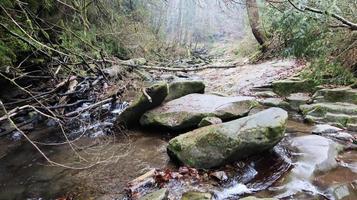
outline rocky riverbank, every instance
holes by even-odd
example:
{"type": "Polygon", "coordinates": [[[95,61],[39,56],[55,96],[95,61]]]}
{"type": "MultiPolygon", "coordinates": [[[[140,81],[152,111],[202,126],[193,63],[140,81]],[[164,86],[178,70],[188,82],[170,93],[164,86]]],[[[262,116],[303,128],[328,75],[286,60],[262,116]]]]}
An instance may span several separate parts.
{"type": "MultiPolygon", "coordinates": [[[[348,182],[345,190],[341,192],[336,184],[322,190],[312,182],[316,175],[328,173],[342,164],[336,160],[339,153],[356,148],[356,135],[352,131],[355,108],[354,99],[357,94],[353,88],[345,88],[327,89],[315,86],[312,81],[295,78],[291,78],[285,80],[272,82],[271,86],[251,88],[255,97],[225,97],[209,94],[188,94],[175,100],[169,101],[155,108],[144,113],[138,123],[144,126],[160,127],[177,131],[191,129],[195,130],[180,135],[170,140],[168,146],[168,153],[172,159],[184,165],[202,169],[219,168],[257,154],[271,150],[285,135],[286,123],[288,116],[287,111],[296,119],[300,119],[308,123],[317,123],[310,135],[288,138],[289,147],[303,156],[297,156],[297,162],[287,176],[287,181],[281,182],[282,186],[278,189],[279,193],[276,197],[281,198],[305,195],[307,191],[311,197],[324,197],[340,199],[346,198],[353,198],[354,192],[350,190],[348,184],[356,184],[352,182],[348,182]],[[205,119],[207,123],[204,127],[200,126],[205,119]],[[216,121],[210,124],[210,120],[216,121]],[[337,117],[328,117],[332,115],[337,117]]],[[[191,192],[183,194],[182,199],[224,199],[232,196],[253,193],[243,185],[240,192],[234,192],[223,198],[219,192],[191,192]]],[[[142,197],[142,199],[164,199],[170,195],[169,190],[160,190],[142,197]]],[[[228,179],[224,171],[218,173],[219,179],[223,181],[228,179]]],[[[175,81],[175,85],[180,85],[179,81],[175,81]]],[[[256,197],[249,197],[246,199],[253,199],[256,197]]],[[[166,188],[165,183],[161,188],[166,188]]]]}
{"type": "MultiPolygon", "coordinates": [[[[132,101],[112,108],[109,103],[97,108],[107,108],[110,115],[100,119],[116,127],[110,130],[119,134],[106,136],[91,134],[102,130],[102,126],[86,125],[92,127],[90,137],[81,137],[72,143],[81,147],[82,158],[88,161],[95,161],[104,157],[111,160],[101,160],[103,164],[80,170],[66,169],[42,165],[47,162],[29,145],[18,146],[12,151],[1,151],[0,181],[5,192],[0,194],[0,200],[15,196],[20,199],[31,197],[68,197],[78,199],[210,199],[282,199],[286,198],[301,199],[355,199],[356,162],[355,135],[351,128],[352,121],[328,121],[328,115],[347,115],[353,118],[353,89],[349,88],[332,89],[313,86],[307,90],[311,83],[294,77],[288,78],[298,67],[291,61],[270,62],[229,69],[209,69],[196,73],[192,72],[158,73],[145,74],[148,80],[132,101]],[[337,111],[333,109],[320,109],[320,104],[324,104],[344,107],[337,111]],[[339,103],[327,95],[330,91],[338,92],[339,103]],[[282,88],[289,88],[289,92],[278,92],[282,88]],[[248,79],[235,81],[234,76],[248,79]],[[261,75],[262,69],[270,71],[261,75]],[[318,120],[314,121],[310,120],[311,116],[318,120]],[[303,111],[311,107],[311,111],[303,111]]],[[[43,150],[50,158],[62,163],[70,163],[75,166],[81,166],[81,161],[75,160],[70,146],[44,146],[43,150]]],[[[54,134],[59,131],[35,126],[36,135],[44,137],[33,138],[37,143],[58,144],[54,134]]],[[[3,145],[9,141],[0,140],[3,145]]]]}

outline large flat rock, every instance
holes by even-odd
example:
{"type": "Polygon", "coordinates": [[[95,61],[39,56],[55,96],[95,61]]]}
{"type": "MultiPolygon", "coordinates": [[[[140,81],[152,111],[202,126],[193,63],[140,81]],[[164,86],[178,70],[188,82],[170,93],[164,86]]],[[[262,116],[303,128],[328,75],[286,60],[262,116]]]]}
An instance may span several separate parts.
{"type": "Polygon", "coordinates": [[[257,103],[253,97],[223,97],[214,95],[202,94],[191,94],[166,103],[156,108],[145,113],[140,120],[140,124],[144,126],[160,126],[175,130],[177,130],[197,127],[201,120],[206,117],[217,117],[223,120],[226,120],[246,116],[253,107],[257,105],[257,103]]]}
{"type": "Polygon", "coordinates": [[[234,161],[271,149],[283,138],[288,117],[287,112],[279,108],[271,108],[256,114],[222,124],[207,126],[178,136],[169,141],[168,152],[171,157],[177,159],[186,165],[199,168],[209,168],[221,166],[226,163],[234,161]]]}

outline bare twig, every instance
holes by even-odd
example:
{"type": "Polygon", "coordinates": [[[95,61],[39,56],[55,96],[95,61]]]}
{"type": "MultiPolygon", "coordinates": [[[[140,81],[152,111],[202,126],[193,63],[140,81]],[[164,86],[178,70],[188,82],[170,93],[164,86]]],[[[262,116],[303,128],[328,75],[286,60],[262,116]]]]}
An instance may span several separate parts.
{"type": "MultiPolygon", "coordinates": [[[[291,1],[293,0],[287,0],[295,9],[301,12],[309,11],[314,13],[321,14],[328,14],[332,16],[335,19],[339,21],[344,25],[347,25],[342,27],[345,27],[346,27],[354,31],[357,30],[357,24],[352,22],[337,14],[333,13],[328,13],[330,12],[320,10],[316,8],[311,8],[313,7],[306,6],[302,9],[300,8],[291,1]]],[[[341,27],[343,26],[339,26],[341,27]]]]}

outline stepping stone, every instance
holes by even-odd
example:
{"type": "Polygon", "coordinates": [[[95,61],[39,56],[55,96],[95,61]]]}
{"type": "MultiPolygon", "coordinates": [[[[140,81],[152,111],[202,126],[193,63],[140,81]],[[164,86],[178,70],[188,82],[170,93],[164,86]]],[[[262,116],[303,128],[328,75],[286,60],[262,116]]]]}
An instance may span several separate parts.
{"type": "Polygon", "coordinates": [[[191,128],[196,128],[203,118],[208,117],[217,117],[224,121],[234,119],[248,115],[249,111],[258,104],[253,97],[222,97],[214,95],[202,94],[191,94],[166,103],[154,109],[147,112],[141,117],[140,124],[144,126],[155,126],[164,127],[173,130],[179,130],[191,128]]]}

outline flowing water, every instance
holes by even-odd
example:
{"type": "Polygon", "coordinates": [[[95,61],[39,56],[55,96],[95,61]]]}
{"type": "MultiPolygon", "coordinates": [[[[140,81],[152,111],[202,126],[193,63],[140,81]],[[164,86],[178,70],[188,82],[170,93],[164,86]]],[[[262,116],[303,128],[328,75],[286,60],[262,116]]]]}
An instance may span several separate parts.
{"type": "MultiPolygon", "coordinates": [[[[107,137],[105,139],[84,137],[75,142],[80,154],[88,161],[93,161],[108,158],[107,163],[102,163],[87,169],[78,170],[48,165],[42,156],[30,145],[25,141],[12,142],[8,145],[10,138],[1,139],[0,164],[0,199],[52,199],[64,197],[72,197],[76,199],[121,199],[125,197],[124,188],[127,182],[154,168],[177,170],[178,166],[170,161],[166,153],[166,146],[169,139],[173,136],[165,132],[135,130],[127,132],[125,136],[107,137]]],[[[294,121],[289,121],[286,138],[271,151],[222,168],[229,175],[229,180],[222,183],[212,182],[212,180],[200,183],[185,183],[173,181],[166,185],[170,190],[171,197],[178,197],[184,192],[189,190],[208,191],[214,193],[216,199],[237,199],[240,195],[255,194],[262,197],[277,196],[290,191],[292,196],[300,194],[301,199],[314,198],[324,199],[326,189],[333,183],[347,183],[357,179],[356,172],[356,154],[352,151],[340,155],[339,159],[345,162],[333,169],[309,179],[302,179],[300,183],[295,183],[288,179],[293,169],[299,166],[299,154],[291,146],[291,142],[294,138],[298,138],[311,133],[311,127],[300,122],[294,121]],[[303,190],[299,191],[293,191],[289,188],[283,191],[282,187],[289,184],[297,184],[313,185],[317,192],[303,190]]],[[[78,167],[87,162],[77,158],[74,154],[70,146],[41,146],[43,151],[54,161],[78,167]]],[[[59,130],[46,128],[39,128],[33,132],[45,138],[54,134],[59,130]]],[[[52,137],[54,141],[57,137],[52,137]]]]}

